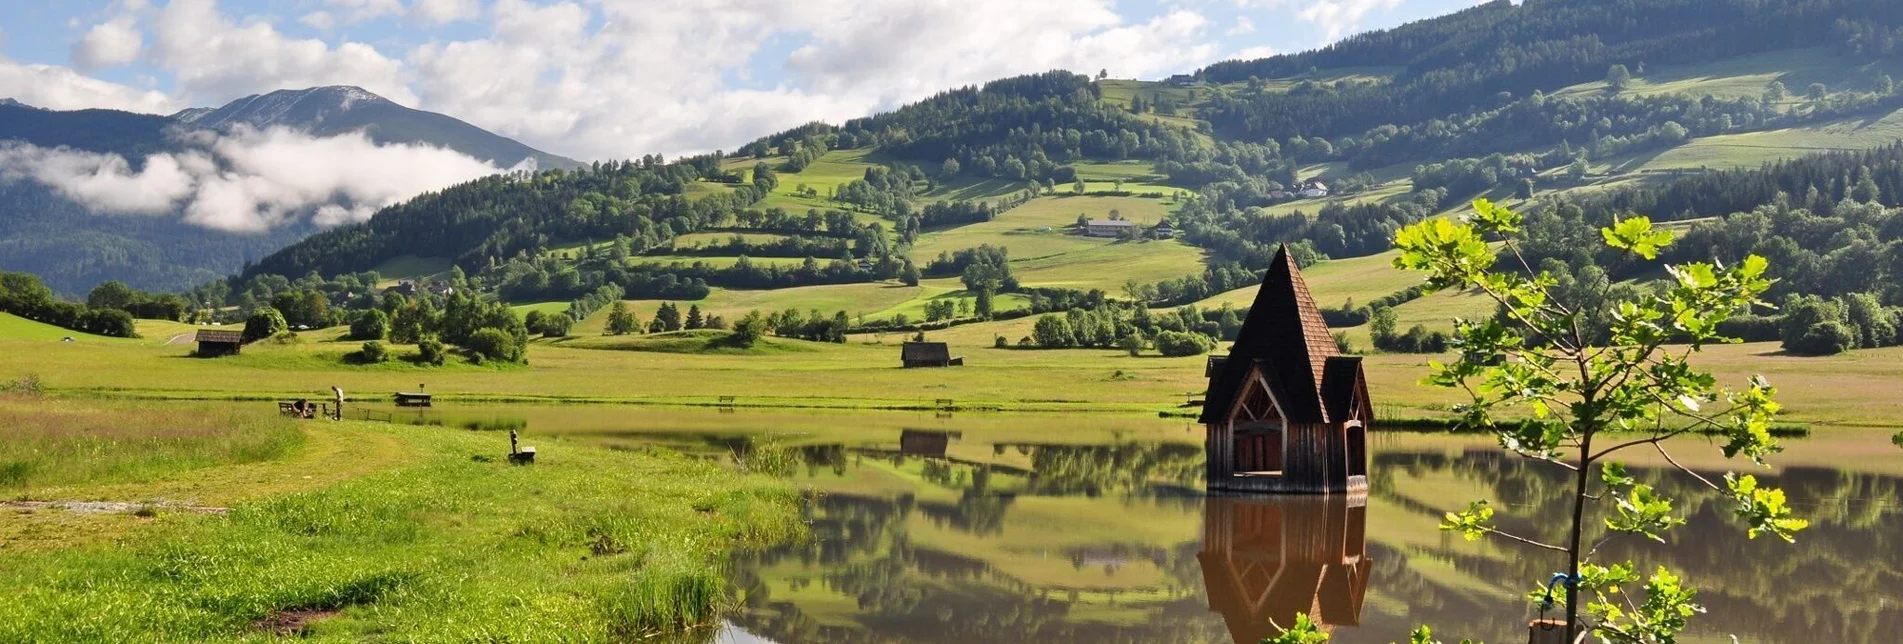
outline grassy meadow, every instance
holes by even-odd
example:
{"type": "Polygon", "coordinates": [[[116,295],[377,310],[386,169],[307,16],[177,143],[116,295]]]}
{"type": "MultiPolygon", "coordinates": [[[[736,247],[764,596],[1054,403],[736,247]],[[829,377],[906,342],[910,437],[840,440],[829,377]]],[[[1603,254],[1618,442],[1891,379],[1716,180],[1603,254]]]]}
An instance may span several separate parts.
{"type": "Polygon", "coordinates": [[[281,420],[269,408],[206,414],[187,408],[19,397],[0,399],[0,463],[48,465],[0,482],[11,500],[106,501],[141,507],[134,513],[0,507],[0,609],[0,641],[255,641],[290,635],[326,640],[542,641],[559,632],[565,641],[625,641],[707,625],[728,597],[716,563],[727,551],[779,544],[801,533],[792,487],[670,451],[620,451],[539,437],[542,457],[530,468],[505,464],[506,435],[378,423],[281,420]]]}
{"type": "MultiPolygon", "coordinates": [[[[1121,412],[1145,414],[1179,410],[1185,399],[1204,389],[1203,357],[1168,358],[1104,349],[1045,350],[992,348],[998,336],[1012,344],[1030,334],[1034,319],[1026,318],[963,325],[927,334],[928,339],[947,342],[968,366],[948,369],[902,369],[898,349],[909,333],[854,335],[843,345],[772,338],[759,350],[729,351],[705,341],[667,341],[668,336],[607,338],[584,330],[567,340],[537,340],[530,346],[527,365],[472,365],[455,359],[446,367],[420,367],[403,360],[360,366],[345,361],[358,343],[341,340],[342,328],[307,332],[294,344],[252,344],[241,357],[190,359],[190,345],[165,343],[163,338],[68,343],[36,337],[0,336],[0,383],[38,374],[47,391],[63,396],[120,399],[263,401],[321,396],[335,384],[356,400],[374,404],[423,384],[443,402],[553,402],[712,406],[720,396],[736,396],[741,408],[928,409],[947,397],[964,410],[1121,412]]],[[[1827,358],[1786,357],[1773,342],[1712,347],[1694,361],[1715,371],[1723,383],[1741,387],[1752,374],[1763,374],[1781,388],[1787,421],[1814,424],[1897,425],[1903,417],[1903,400],[1893,396],[1894,382],[1903,381],[1903,348],[1863,350],[1827,358]]],[[[1371,387],[1386,418],[1445,416],[1457,397],[1451,392],[1420,385],[1434,356],[1377,353],[1366,357],[1371,387]]],[[[1480,315],[1484,301],[1468,295],[1440,294],[1399,306],[1403,328],[1417,322],[1441,330],[1455,313],[1480,315]]],[[[1352,342],[1365,350],[1365,329],[1348,329],[1352,342]]],[[[1327,291],[1311,282],[1319,301],[1331,301],[1327,291]]],[[[414,347],[394,346],[398,356],[414,353],[414,347]]]]}

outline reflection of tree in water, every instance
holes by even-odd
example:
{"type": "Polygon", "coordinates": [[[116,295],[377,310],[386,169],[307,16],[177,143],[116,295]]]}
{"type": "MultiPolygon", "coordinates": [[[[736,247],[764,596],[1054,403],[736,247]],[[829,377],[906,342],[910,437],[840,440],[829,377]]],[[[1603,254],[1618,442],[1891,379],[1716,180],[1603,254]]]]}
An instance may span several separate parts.
{"type": "MultiPolygon", "coordinates": [[[[1603,544],[1600,559],[1610,561],[1632,560],[1642,571],[1657,563],[1668,563],[1700,591],[1698,598],[1711,615],[1693,622],[1693,631],[1773,641],[1864,642],[1889,641],[1903,626],[1903,548],[1897,533],[1903,530],[1903,508],[1898,507],[1900,479],[1891,476],[1813,468],[1790,468],[1778,474],[1757,474],[1764,484],[1783,488],[1801,515],[1813,522],[1792,547],[1769,539],[1749,540],[1733,515],[1729,501],[1697,483],[1664,470],[1632,468],[1634,475],[1672,498],[1689,523],[1672,532],[1666,545],[1626,536],[1603,544]]],[[[1482,485],[1499,500],[1496,518],[1503,528],[1538,539],[1557,539],[1567,520],[1562,487],[1565,473],[1488,450],[1473,450],[1455,459],[1439,454],[1386,453],[1376,456],[1370,494],[1407,510],[1437,517],[1450,507],[1431,507],[1403,495],[1401,475],[1418,479],[1445,476],[1482,485]]],[[[1462,575],[1494,583],[1531,585],[1551,574],[1561,563],[1542,554],[1502,545],[1490,556],[1450,547],[1409,552],[1415,560],[1437,559],[1451,564],[1462,575]]],[[[1453,606],[1444,618],[1422,603],[1453,596],[1430,588],[1409,589],[1417,621],[1455,623],[1488,614],[1485,636],[1510,632],[1523,622],[1526,606],[1466,607],[1453,606]]],[[[1603,525],[1595,525],[1585,535],[1589,544],[1606,535],[1603,525]]],[[[1381,586],[1389,590],[1391,578],[1383,576],[1381,586]]]]}
{"type": "Polygon", "coordinates": [[[949,526],[958,530],[978,535],[996,535],[1002,533],[1007,509],[1015,499],[1015,495],[987,494],[974,489],[967,489],[954,504],[924,502],[919,504],[919,510],[938,527],[949,526]]]}
{"type": "MultiPolygon", "coordinates": [[[[913,546],[906,522],[915,513],[937,525],[984,537],[1001,534],[1010,507],[1019,495],[1137,492],[1131,498],[1155,496],[1143,486],[1154,480],[1193,480],[1201,474],[1201,450],[1190,446],[1131,446],[1097,447],[1026,445],[1034,466],[1028,474],[1010,467],[1002,471],[1024,477],[1023,491],[1004,494],[992,489],[997,474],[990,465],[926,458],[919,469],[924,482],[959,491],[957,502],[923,501],[909,494],[890,499],[843,494],[822,495],[807,503],[812,538],[808,542],[734,557],[734,584],[747,610],[742,620],[752,632],[784,641],[867,642],[871,641],[996,642],[1103,641],[1156,642],[1214,641],[1221,628],[1208,617],[1206,605],[1182,583],[1182,592],[1160,600],[1148,596],[1140,608],[1147,617],[1132,624],[1070,621],[1070,610],[1090,592],[1101,603],[1109,590],[1038,588],[976,558],[913,546]],[[804,614],[796,603],[773,597],[771,588],[758,576],[764,568],[794,561],[813,567],[813,574],[782,581],[793,590],[814,581],[855,602],[860,629],[824,624],[804,614]]],[[[1152,561],[1165,570],[1195,572],[1194,543],[1180,549],[1110,544],[1086,553],[1060,552],[1056,556],[1080,555],[1086,560],[1152,561]]],[[[899,465],[914,457],[877,450],[802,448],[802,458],[825,459],[825,465],[808,464],[808,472],[851,466],[846,454],[881,458],[899,465]]],[[[1194,507],[1201,499],[1178,494],[1155,500],[1194,507]]]]}
{"type": "Polygon", "coordinates": [[[1030,488],[1035,494],[1100,496],[1105,494],[1136,492],[1160,482],[1190,487],[1200,483],[1203,472],[1203,448],[1195,445],[1156,443],[1121,443],[1113,445],[1016,445],[1020,451],[1028,451],[1034,473],[1030,488]]]}

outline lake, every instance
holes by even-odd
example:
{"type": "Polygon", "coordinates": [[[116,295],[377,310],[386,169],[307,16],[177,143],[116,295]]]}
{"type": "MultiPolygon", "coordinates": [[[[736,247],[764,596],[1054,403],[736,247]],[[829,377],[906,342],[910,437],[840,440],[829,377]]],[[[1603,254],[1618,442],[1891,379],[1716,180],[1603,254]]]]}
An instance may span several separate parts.
{"type": "MultiPolygon", "coordinates": [[[[548,435],[631,448],[660,445],[783,476],[812,491],[806,507],[812,539],[766,551],[733,553],[731,571],[738,606],[716,639],[729,642],[1256,642],[1300,611],[1327,625],[1336,642],[1402,642],[1414,624],[1431,624],[1442,638],[1522,643],[1527,622],[1540,613],[1526,595],[1564,565],[1554,554],[1504,542],[1469,542],[1435,528],[1443,512],[1483,498],[1495,505],[1501,529],[1557,543],[1570,510],[1563,471],[1509,456],[1486,437],[1377,432],[1372,439],[1370,489],[1366,497],[1211,497],[1202,492],[1201,426],[1137,416],[711,411],[589,406],[461,406],[428,415],[453,426],[522,428],[526,440],[548,435]]],[[[1661,563],[1686,576],[1711,614],[1695,618],[1691,641],[1798,642],[1892,642],[1903,629],[1902,450],[1890,444],[1888,429],[1825,428],[1809,439],[1789,439],[1759,480],[1785,488],[1798,512],[1813,522],[1795,544],[1746,537],[1725,501],[1641,451],[1630,462],[1636,475],[1672,497],[1688,522],[1661,544],[1624,536],[1601,545],[1600,562],[1634,561],[1644,573],[1661,563]]],[[[1729,465],[1708,440],[1691,437],[1672,445],[1679,461],[1715,479],[1729,465]]]]}

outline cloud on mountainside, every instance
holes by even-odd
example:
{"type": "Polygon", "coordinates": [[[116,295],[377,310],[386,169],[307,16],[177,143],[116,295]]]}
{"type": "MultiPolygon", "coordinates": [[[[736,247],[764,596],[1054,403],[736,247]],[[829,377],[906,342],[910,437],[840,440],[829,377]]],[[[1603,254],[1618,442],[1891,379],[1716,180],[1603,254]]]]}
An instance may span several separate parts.
{"type": "Polygon", "coordinates": [[[149,155],[136,167],[123,156],[12,143],[0,144],[0,181],[34,181],[103,215],[181,216],[188,223],[220,231],[245,233],[260,232],[289,223],[308,212],[319,227],[366,220],[375,210],[418,194],[502,171],[490,164],[447,149],[407,144],[377,145],[361,134],[317,138],[282,128],[259,131],[242,127],[228,134],[186,133],[186,151],[149,155]]]}

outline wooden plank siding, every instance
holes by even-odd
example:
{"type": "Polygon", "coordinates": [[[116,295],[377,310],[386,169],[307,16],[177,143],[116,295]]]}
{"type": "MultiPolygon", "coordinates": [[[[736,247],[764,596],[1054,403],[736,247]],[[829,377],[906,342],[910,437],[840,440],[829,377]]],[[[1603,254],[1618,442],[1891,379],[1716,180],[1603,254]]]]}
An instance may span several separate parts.
{"type": "Polygon", "coordinates": [[[1322,494],[1367,491],[1365,430],[1355,425],[1346,426],[1329,423],[1289,423],[1285,448],[1274,433],[1238,431],[1234,426],[1225,423],[1208,426],[1206,441],[1206,467],[1207,487],[1212,490],[1276,493],[1322,494]],[[1270,474],[1265,471],[1271,457],[1280,460],[1279,473],[1270,474]],[[1272,448],[1262,444],[1270,441],[1278,443],[1272,448]]]}

